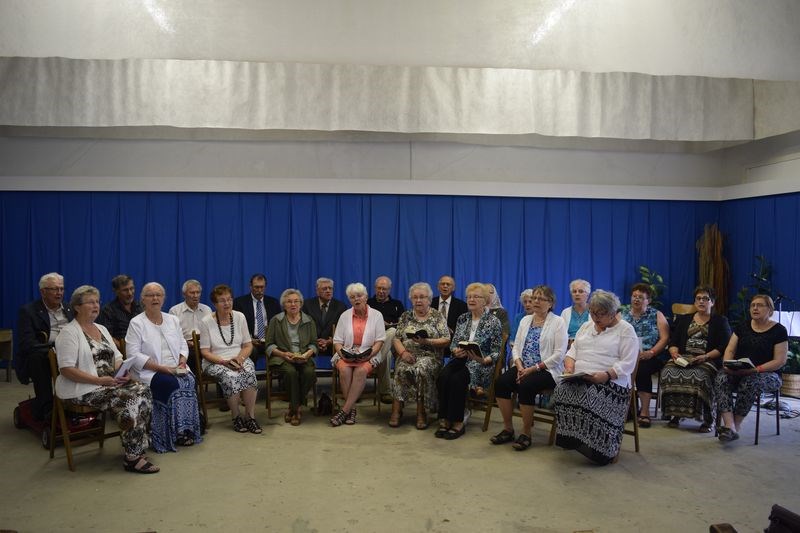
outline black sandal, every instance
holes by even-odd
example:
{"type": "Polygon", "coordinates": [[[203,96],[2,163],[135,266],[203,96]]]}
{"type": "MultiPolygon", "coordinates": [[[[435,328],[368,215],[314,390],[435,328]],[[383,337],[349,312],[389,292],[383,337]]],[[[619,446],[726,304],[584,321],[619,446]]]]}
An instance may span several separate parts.
{"type": "Polygon", "coordinates": [[[332,427],[338,427],[342,425],[345,421],[347,417],[347,414],[340,410],[330,419],[330,423],[332,427]]]}
{"type": "Polygon", "coordinates": [[[241,433],[245,433],[249,431],[246,425],[244,420],[239,416],[233,419],[233,428],[235,432],[241,433]]]}
{"type": "Polygon", "coordinates": [[[512,447],[515,451],[522,451],[527,450],[531,446],[532,442],[530,436],[524,434],[520,434],[517,438],[512,447]]]}
{"type": "Polygon", "coordinates": [[[511,442],[514,440],[514,435],[515,435],[513,430],[509,431],[510,430],[503,429],[501,432],[495,435],[490,438],[490,442],[495,445],[499,445],[511,442]]]}
{"type": "Polygon", "coordinates": [[[143,474],[152,474],[157,473],[161,470],[159,467],[149,462],[149,460],[143,455],[132,460],[124,459],[123,467],[126,471],[143,474]],[[137,468],[137,466],[141,461],[145,462],[137,468]]]}
{"type": "Polygon", "coordinates": [[[465,431],[465,425],[461,425],[463,426],[457,430],[453,428],[448,429],[446,433],[444,434],[443,438],[446,440],[454,440],[464,435],[465,431]]]}
{"type": "Polygon", "coordinates": [[[638,419],[638,426],[641,428],[647,428],[651,427],[651,418],[648,416],[639,416],[638,419]]]}
{"type": "Polygon", "coordinates": [[[258,423],[254,418],[249,418],[245,423],[247,431],[254,434],[262,434],[262,429],[258,423]]]}
{"type": "Polygon", "coordinates": [[[437,438],[443,438],[449,429],[449,423],[444,419],[440,419],[438,428],[433,435],[437,438]]]}
{"type": "Polygon", "coordinates": [[[182,434],[176,439],[176,444],[180,446],[188,447],[193,445],[194,444],[194,440],[193,439],[190,435],[182,434]]]}

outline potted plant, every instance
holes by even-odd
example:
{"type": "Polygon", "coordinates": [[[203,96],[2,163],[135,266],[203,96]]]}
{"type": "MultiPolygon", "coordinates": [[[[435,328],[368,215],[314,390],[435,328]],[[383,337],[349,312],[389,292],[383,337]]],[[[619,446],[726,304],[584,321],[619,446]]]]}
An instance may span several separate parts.
{"type": "Polygon", "coordinates": [[[796,397],[800,397],[800,337],[790,337],[787,361],[786,365],[782,369],[782,376],[783,384],[781,388],[781,394],[796,397]]]}

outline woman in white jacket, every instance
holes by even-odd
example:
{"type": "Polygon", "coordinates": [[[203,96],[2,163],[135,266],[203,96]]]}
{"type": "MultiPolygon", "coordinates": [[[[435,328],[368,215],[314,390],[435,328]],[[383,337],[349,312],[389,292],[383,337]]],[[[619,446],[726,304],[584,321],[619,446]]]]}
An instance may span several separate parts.
{"type": "Polygon", "coordinates": [[[532,300],[533,314],[525,316],[520,323],[512,352],[512,366],[499,377],[495,385],[496,398],[503,417],[504,429],[489,440],[493,444],[502,444],[514,441],[513,448],[518,451],[523,451],[530,447],[533,422],[535,396],[544,390],[554,389],[563,371],[563,361],[567,346],[567,330],[564,321],[552,312],[555,305],[555,295],[549,286],[541,285],[533,288],[532,300]],[[511,396],[514,391],[518,394],[523,423],[523,428],[516,440],[512,421],[513,407],[511,396]]]}
{"type": "Polygon", "coordinates": [[[140,382],[131,380],[126,373],[117,378],[116,372],[122,364],[122,357],[106,327],[94,323],[100,311],[100,293],[95,287],[84,285],[76,289],[72,294],[70,305],[76,317],[62,329],[55,342],[60,373],[56,381],[56,393],[60,399],[68,399],[75,403],[111,412],[118,422],[121,430],[121,439],[125,455],[123,467],[128,471],[147,474],[159,472],[159,468],[148,461],[144,454],[149,444],[148,426],[152,410],[152,395],[148,386],[140,382]]]}
{"type": "Polygon", "coordinates": [[[188,346],[183,336],[179,319],[162,311],[165,294],[165,289],[158,283],[152,282],[144,285],[141,292],[141,300],[144,311],[131,320],[126,335],[126,359],[135,359],[132,369],[139,380],[150,386],[153,399],[153,412],[151,424],[151,445],[156,452],[176,451],[175,444],[188,447],[201,440],[201,429],[194,377],[187,366],[188,346]]]}

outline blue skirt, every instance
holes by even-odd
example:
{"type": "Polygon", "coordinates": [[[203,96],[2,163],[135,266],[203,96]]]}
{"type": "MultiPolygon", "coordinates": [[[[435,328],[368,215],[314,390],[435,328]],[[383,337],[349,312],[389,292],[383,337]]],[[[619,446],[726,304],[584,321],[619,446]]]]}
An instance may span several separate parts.
{"type": "Polygon", "coordinates": [[[180,436],[190,437],[196,444],[202,441],[200,421],[194,376],[190,374],[183,376],[176,376],[158,373],[153,378],[150,385],[153,398],[153,409],[151,423],[151,445],[154,450],[159,453],[170,451],[176,451],[175,443],[180,436]]]}

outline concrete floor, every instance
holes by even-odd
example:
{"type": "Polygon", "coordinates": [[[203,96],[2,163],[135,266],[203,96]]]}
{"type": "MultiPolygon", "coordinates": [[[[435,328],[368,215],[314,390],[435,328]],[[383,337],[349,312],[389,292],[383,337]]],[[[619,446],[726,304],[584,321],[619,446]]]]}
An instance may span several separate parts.
{"type": "MultiPolygon", "coordinates": [[[[473,416],[464,438],[449,442],[434,438],[432,429],[417,431],[409,415],[399,430],[387,427],[388,407],[380,414],[365,400],[356,426],[331,428],[326,419],[307,416],[300,428],[284,424],[282,416],[268,420],[262,403],[257,411],[265,433],[259,436],[232,432],[227,414],[214,409],[205,443],[174,453],[150,456],[163,470],[151,477],[123,472],[118,439],[108,442],[102,451],[92,444],[76,448],[77,472],[69,472],[62,446],[52,461],[32,432],[13,428],[12,410],[33,388],[2,382],[0,386],[0,436],[6,456],[0,486],[5,501],[0,514],[0,528],[22,531],[258,531],[325,532],[408,531],[455,532],[459,531],[533,532],[707,531],[710,524],[729,521],[741,532],[763,530],[773,502],[799,511],[800,420],[782,420],[782,436],[774,436],[774,416],[762,417],[762,439],[758,447],[752,444],[755,414],[747,418],[742,440],[723,446],[712,435],[695,434],[696,423],[687,421],[685,429],[670,429],[661,421],[642,431],[641,454],[633,453],[633,438],[625,436],[619,463],[605,467],[593,467],[580,454],[546,446],[547,425],[534,427],[534,447],[520,454],[508,446],[492,447],[487,438],[501,428],[496,410],[487,434],[473,416]]],[[[800,408],[800,401],[788,400],[792,408],[800,408]]]]}

